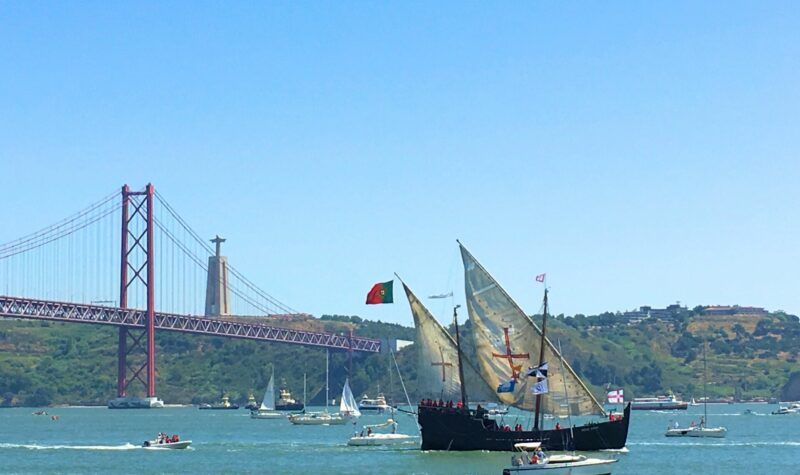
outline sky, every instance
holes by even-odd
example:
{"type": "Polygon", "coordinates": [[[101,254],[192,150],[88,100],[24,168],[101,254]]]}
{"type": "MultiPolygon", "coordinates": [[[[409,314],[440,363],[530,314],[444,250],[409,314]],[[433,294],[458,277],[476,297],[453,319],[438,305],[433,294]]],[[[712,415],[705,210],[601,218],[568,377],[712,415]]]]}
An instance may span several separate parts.
{"type": "Polygon", "coordinates": [[[398,282],[393,305],[365,306],[364,298],[371,285],[399,274],[441,320],[448,320],[450,300],[425,300],[426,295],[455,291],[455,303],[463,302],[463,273],[456,238],[460,240],[529,314],[540,310],[542,289],[533,277],[546,272],[553,313],[586,314],[676,303],[754,305],[800,314],[800,250],[797,237],[800,226],[800,2],[779,2],[20,2],[0,2],[0,242],[7,242],[65,217],[127,184],[138,189],[150,181],[201,235],[227,237],[224,249],[232,265],[288,306],[314,314],[343,314],[408,324],[413,322],[398,282]]]}

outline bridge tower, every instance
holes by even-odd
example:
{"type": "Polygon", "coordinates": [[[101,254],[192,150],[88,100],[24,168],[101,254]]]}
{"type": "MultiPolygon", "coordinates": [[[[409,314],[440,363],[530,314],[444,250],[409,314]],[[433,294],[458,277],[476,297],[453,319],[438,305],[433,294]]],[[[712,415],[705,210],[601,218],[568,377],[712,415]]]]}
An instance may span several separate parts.
{"type": "Polygon", "coordinates": [[[154,233],[153,210],[154,188],[152,184],[148,184],[143,192],[133,192],[126,184],[122,188],[122,218],[120,276],[120,308],[128,309],[128,292],[132,285],[138,283],[144,286],[146,297],[146,324],[143,330],[123,326],[119,327],[118,344],[118,362],[117,399],[110,402],[108,407],[156,407],[164,404],[155,397],[155,288],[154,233]],[[128,394],[128,388],[135,379],[141,382],[146,388],[146,399],[135,398],[128,394]],[[129,356],[137,356],[144,361],[129,361],[129,356]],[[132,374],[128,378],[128,369],[132,374]]]}

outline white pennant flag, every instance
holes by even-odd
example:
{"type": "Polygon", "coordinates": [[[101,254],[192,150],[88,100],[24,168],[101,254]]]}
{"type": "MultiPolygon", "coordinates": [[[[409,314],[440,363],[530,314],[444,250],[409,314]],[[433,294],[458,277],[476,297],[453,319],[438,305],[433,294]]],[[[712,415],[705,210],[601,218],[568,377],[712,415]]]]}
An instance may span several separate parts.
{"type": "Polygon", "coordinates": [[[546,379],[539,381],[532,386],[531,390],[534,395],[544,394],[548,393],[548,388],[547,379],[546,379]]]}

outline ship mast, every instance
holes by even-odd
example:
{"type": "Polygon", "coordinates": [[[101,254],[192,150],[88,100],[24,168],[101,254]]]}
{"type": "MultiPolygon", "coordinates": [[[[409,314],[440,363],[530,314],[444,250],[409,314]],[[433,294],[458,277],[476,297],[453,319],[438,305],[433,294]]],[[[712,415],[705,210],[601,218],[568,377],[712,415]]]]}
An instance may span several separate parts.
{"type": "Polygon", "coordinates": [[[469,411],[468,401],[467,397],[464,377],[463,372],[462,355],[457,317],[457,310],[461,305],[455,305],[453,309],[453,316],[455,328],[458,360],[458,368],[463,408],[469,411]]]}
{"type": "MultiPolygon", "coordinates": [[[[544,296],[544,305],[541,336],[539,360],[537,365],[540,366],[543,364],[545,346],[546,342],[546,328],[547,314],[548,294],[549,293],[545,285],[544,296]]],[[[539,422],[540,420],[540,416],[541,394],[537,394],[536,397],[535,408],[534,429],[538,430],[540,426],[539,422]]],[[[537,382],[539,379],[537,376],[537,382]]]]}
{"type": "Polygon", "coordinates": [[[707,361],[706,352],[707,340],[704,339],[703,344],[703,360],[704,364],[703,369],[704,369],[703,378],[704,407],[704,413],[703,424],[701,425],[701,429],[706,427],[708,423],[707,416],[707,402],[708,400],[706,384],[707,386],[707,361]]]}

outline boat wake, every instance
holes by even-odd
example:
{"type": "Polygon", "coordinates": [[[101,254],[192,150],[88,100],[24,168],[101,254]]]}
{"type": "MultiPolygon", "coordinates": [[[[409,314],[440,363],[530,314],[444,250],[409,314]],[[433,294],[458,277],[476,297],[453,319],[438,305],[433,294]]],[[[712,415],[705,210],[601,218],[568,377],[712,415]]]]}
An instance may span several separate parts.
{"type": "Polygon", "coordinates": [[[72,445],[50,445],[28,444],[20,444],[0,443],[0,449],[18,449],[41,450],[87,450],[110,451],[131,450],[143,448],[142,447],[128,443],[121,445],[112,446],[104,445],[88,445],[84,446],[72,445]]]}
{"type": "Polygon", "coordinates": [[[624,454],[629,453],[629,449],[626,447],[624,447],[620,449],[601,449],[600,452],[620,453],[624,454]]]}
{"type": "Polygon", "coordinates": [[[781,442],[737,442],[715,443],[689,442],[628,442],[628,445],[639,446],[669,446],[673,447],[690,446],[728,447],[762,447],[785,446],[800,446],[800,442],[796,441],[785,441],[781,442]]]}

